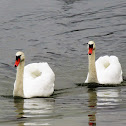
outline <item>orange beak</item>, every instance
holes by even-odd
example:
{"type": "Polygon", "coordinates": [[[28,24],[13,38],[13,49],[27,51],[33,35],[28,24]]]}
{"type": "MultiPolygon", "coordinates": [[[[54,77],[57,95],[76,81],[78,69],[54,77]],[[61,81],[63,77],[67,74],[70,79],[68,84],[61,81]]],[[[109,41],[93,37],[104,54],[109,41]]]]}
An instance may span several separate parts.
{"type": "Polygon", "coordinates": [[[91,55],[93,50],[93,47],[89,47],[89,49],[88,54],[91,55]]]}
{"type": "Polygon", "coordinates": [[[17,67],[18,66],[20,62],[20,58],[19,58],[17,59],[16,60],[14,66],[17,67]]]}

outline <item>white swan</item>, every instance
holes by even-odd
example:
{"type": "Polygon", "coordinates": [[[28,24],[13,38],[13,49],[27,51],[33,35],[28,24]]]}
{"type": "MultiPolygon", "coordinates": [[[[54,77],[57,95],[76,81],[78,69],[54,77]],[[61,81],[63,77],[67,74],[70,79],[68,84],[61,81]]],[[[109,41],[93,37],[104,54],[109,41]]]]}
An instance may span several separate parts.
{"type": "Polygon", "coordinates": [[[86,78],[85,83],[92,83],[109,84],[119,84],[123,81],[122,74],[121,64],[119,62],[118,58],[115,56],[106,56],[100,57],[95,63],[95,43],[93,41],[89,41],[88,44],[88,54],[89,66],[88,70],[89,70],[87,77],[87,80],[86,78]]]}
{"type": "Polygon", "coordinates": [[[28,65],[24,67],[25,61],[25,57],[23,52],[17,52],[16,54],[16,58],[15,65],[13,66],[17,67],[17,71],[16,78],[14,85],[13,95],[14,97],[17,96],[25,98],[37,97],[46,97],[50,96],[53,92],[54,91],[54,87],[55,75],[51,68],[49,67],[48,63],[36,63],[28,64],[28,65]]]}

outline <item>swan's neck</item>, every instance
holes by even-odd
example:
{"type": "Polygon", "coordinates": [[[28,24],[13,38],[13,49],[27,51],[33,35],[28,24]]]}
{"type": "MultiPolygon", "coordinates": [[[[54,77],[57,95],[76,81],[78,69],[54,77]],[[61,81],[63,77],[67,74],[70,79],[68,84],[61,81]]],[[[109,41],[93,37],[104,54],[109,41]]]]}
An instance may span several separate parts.
{"type": "Polygon", "coordinates": [[[89,65],[89,69],[88,67],[89,70],[88,83],[98,83],[96,70],[95,63],[95,51],[94,49],[91,55],[88,55],[89,65]]]}
{"type": "Polygon", "coordinates": [[[25,62],[23,61],[21,62],[20,62],[17,68],[16,81],[15,82],[13,95],[15,96],[24,97],[23,86],[23,78],[24,70],[24,66],[25,62]]]}

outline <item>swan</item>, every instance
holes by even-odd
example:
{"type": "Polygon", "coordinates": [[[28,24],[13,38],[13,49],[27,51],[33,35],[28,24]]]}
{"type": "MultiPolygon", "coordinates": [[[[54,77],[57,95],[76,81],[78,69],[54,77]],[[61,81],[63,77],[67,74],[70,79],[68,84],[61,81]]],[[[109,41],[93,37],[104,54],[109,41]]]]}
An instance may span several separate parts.
{"type": "Polygon", "coordinates": [[[17,71],[16,78],[14,85],[13,96],[16,97],[28,98],[37,97],[47,97],[51,95],[52,95],[53,91],[54,91],[54,87],[55,75],[54,73],[48,64],[49,63],[43,62],[45,63],[33,63],[29,64],[24,67],[25,61],[25,57],[24,53],[19,51],[19,52],[16,53],[16,60],[14,66],[17,67],[17,71]]]}
{"type": "Polygon", "coordinates": [[[114,56],[103,56],[97,59],[96,63],[95,60],[95,49],[96,47],[94,41],[89,41],[88,44],[88,58],[89,62],[88,71],[89,71],[87,77],[85,81],[85,83],[91,83],[108,84],[120,84],[123,80],[122,74],[122,70],[121,65],[118,59],[118,57],[114,56]]]}

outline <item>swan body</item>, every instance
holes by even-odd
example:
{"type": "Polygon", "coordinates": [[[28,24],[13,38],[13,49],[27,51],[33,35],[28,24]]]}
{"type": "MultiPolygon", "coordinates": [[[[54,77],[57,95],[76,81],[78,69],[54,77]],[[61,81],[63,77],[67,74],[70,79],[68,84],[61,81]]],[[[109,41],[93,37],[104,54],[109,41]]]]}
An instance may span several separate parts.
{"type": "Polygon", "coordinates": [[[114,56],[105,56],[98,58],[98,59],[95,63],[95,43],[93,41],[89,41],[88,45],[89,47],[88,53],[89,65],[89,71],[87,76],[87,80],[86,78],[85,83],[92,83],[109,84],[119,84],[123,81],[122,74],[122,70],[121,65],[118,59],[118,57],[114,56]]]}
{"type": "Polygon", "coordinates": [[[54,87],[55,75],[54,73],[48,64],[49,63],[33,63],[29,64],[24,67],[24,58],[25,60],[24,53],[22,52],[17,52],[16,55],[16,60],[15,65],[17,68],[16,81],[15,79],[13,94],[14,97],[17,96],[25,98],[38,97],[47,97],[51,95],[52,95],[53,91],[54,91],[54,87]]]}

